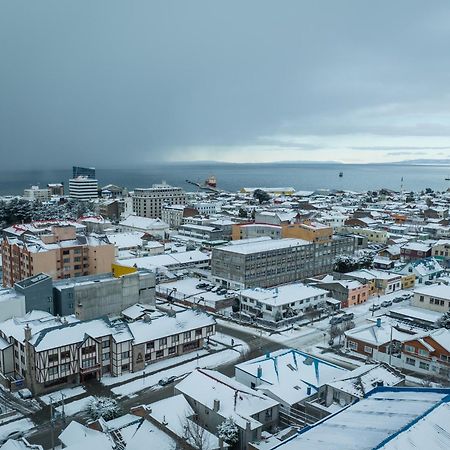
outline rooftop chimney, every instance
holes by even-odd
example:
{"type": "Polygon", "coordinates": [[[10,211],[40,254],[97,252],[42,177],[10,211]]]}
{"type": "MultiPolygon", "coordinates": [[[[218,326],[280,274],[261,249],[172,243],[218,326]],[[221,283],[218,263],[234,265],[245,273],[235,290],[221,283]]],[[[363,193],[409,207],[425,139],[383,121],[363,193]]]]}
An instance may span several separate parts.
{"type": "Polygon", "coordinates": [[[377,318],[376,324],[379,329],[381,326],[381,318],[377,318]]]}
{"type": "Polygon", "coordinates": [[[262,378],[262,373],[263,373],[261,365],[259,365],[257,369],[257,378],[260,378],[258,379],[262,378]]]}
{"type": "Polygon", "coordinates": [[[216,399],[214,399],[213,411],[218,412],[220,408],[220,400],[216,399]]]}

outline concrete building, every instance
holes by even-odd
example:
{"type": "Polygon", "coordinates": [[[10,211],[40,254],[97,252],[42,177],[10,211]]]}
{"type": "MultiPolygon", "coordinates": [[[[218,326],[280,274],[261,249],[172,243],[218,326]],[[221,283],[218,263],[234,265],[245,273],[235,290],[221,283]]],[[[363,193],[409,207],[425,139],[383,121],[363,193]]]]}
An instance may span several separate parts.
{"type": "Polygon", "coordinates": [[[330,242],[322,243],[315,243],[298,239],[282,239],[274,240],[267,238],[233,241],[228,245],[217,247],[212,250],[211,268],[214,280],[229,287],[236,288],[259,287],[268,287],[291,282],[329,272],[333,269],[335,256],[339,254],[352,254],[354,250],[354,238],[340,237],[334,237],[330,242]]]}
{"type": "Polygon", "coordinates": [[[24,194],[23,195],[24,199],[31,201],[38,201],[45,202],[49,200],[50,194],[50,193],[48,188],[44,188],[40,189],[39,186],[31,186],[31,188],[27,189],[24,190],[24,194]]]}
{"type": "Polygon", "coordinates": [[[319,309],[325,307],[328,291],[299,283],[283,285],[272,289],[256,288],[246,289],[239,291],[240,307],[241,311],[246,314],[265,324],[272,326],[282,327],[299,320],[309,311],[319,309]]]}
{"type": "Polygon", "coordinates": [[[80,176],[69,180],[69,197],[76,200],[81,200],[83,201],[97,199],[98,197],[98,180],[80,176]]]}
{"type": "Polygon", "coordinates": [[[129,215],[123,220],[119,222],[119,229],[123,232],[139,232],[147,234],[156,238],[165,239],[168,235],[169,229],[169,225],[161,219],[154,219],[146,217],[142,217],[135,215],[129,215]]]}
{"type": "Polygon", "coordinates": [[[162,212],[162,207],[165,205],[186,204],[186,198],[185,193],[181,188],[172,186],[165,184],[155,184],[150,188],[136,188],[132,194],[132,204],[134,214],[144,217],[153,218],[161,218],[162,212]]]}
{"type": "Polygon", "coordinates": [[[176,229],[180,227],[186,217],[191,217],[195,216],[199,214],[198,209],[184,205],[179,205],[175,204],[173,205],[163,205],[161,212],[161,217],[164,222],[168,224],[170,228],[176,229]]]}
{"type": "Polygon", "coordinates": [[[54,283],[53,290],[53,295],[55,307],[54,313],[63,316],[74,314],[80,320],[89,320],[103,316],[118,315],[126,308],[136,303],[148,305],[154,308],[155,300],[155,273],[145,270],[141,270],[118,277],[107,274],[83,277],[54,283]]]}
{"type": "MultiPolygon", "coordinates": [[[[88,235],[77,232],[77,225],[72,223],[50,221],[23,225],[16,225],[3,230],[4,238],[2,244],[3,286],[12,286],[23,279],[42,273],[46,273],[54,279],[61,279],[93,274],[110,272],[114,259],[114,246],[108,240],[106,236],[88,235]]],[[[80,225],[81,230],[86,228],[80,225]]]]}
{"type": "Polygon", "coordinates": [[[450,311],[450,286],[442,284],[436,284],[429,286],[422,286],[415,289],[412,301],[413,306],[427,309],[433,311],[444,313],[450,311]]]}
{"type": "Polygon", "coordinates": [[[13,289],[9,288],[0,288],[0,321],[4,321],[13,317],[20,317],[26,314],[25,307],[25,296],[13,289]]]}
{"type": "MultiPolygon", "coordinates": [[[[53,288],[52,279],[49,275],[42,273],[29,277],[15,283],[14,286],[15,291],[24,296],[25,300],[25,312],[27,313],[34,310],[45,311],[50,313],[54,313],[53,298],[53,288]]],[[[19,317],[26,313],[22,313],[19,317]]]]}
{"type": "Polygon", "coordinates": [[[56,196],[60,197],[64,196],[64,183],[50,183],[46,185],[50,196],[56,196]]]}
{"type": "Polygon", "coordinates": [[[331,278],[329,281],[327,276],[326,279],[317,281],[316,286],[326,290],[330,292],[332,297],[340,301],[341,303],[341,307],[345,308],[364,303],[369,299],[370,288],[368,284],[364,284],[356,280],[335,280],[331,278]]]}

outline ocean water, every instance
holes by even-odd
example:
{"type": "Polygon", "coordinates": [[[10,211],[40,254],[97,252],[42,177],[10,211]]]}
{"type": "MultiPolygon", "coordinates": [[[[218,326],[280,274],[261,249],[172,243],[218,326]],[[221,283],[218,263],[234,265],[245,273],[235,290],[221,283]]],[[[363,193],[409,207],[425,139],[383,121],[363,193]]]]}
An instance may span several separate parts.
{"type": "MultiPolygon", "coordinates": [[[[450,181],[446,181],[445,177],[450,177],[450,166],[395,164],[335,164],[331,163],[317,164],[297,163],[237,164],[200,162],[202,163],[189,163],[157,164],[146,167],[117,169],[104,169],[97,167],[97,177],[101,186],[111,183],[126,187],[130,190],[136,187],[148,187],[163,180],[170,184],[182,187],[188,190],[196,190],[194,186],[187,184],[186,180],[202,183],[209,175],[216,175],[218,188],[229,191],[236,191],[243,187],[293,187],[298,190],[341,189],[360,191],[372,190],[382,188],[412,190],[419,191],[428,187],[442,191],[450,187],[450,181]],[[343,177],[338,176],[342,170],[343,177]]],[[[63,170],[0,170],[0,195],[22,194],[23,189],[37,184],[42,187],[49,183],[64,182],[67,187],[71,173],[71,166],[63,170]]]]}

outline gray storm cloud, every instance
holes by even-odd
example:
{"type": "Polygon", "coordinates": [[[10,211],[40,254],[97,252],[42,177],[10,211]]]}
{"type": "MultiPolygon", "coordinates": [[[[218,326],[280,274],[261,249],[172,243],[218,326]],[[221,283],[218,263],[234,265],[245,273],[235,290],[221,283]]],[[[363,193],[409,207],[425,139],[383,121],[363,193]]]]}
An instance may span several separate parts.
{"type": "MultiPolygon", "coordinates": [[[[4,167],[31,166],[41,162],[58,167],[78,163],[108,166],[169,159],[179,155],[182,147],[226,150],[227,146],[257,146],[262,136],[295,135],[321,136],[368,133],[386,136],[450,136],[448,123],[450,62],[450,3],[446,1],[313,1],[160,1],[140,0],[38,1],[4,0],[0,6],[0,147],[4,167]]],[[[197,154],[210,159],[222,159],[216,150],[197,154]]],[[[305,142],[303,149],[310,152],[321,144],[305,142]]],[[[409,141],[403,147],[414,147],[409,141]]]]}

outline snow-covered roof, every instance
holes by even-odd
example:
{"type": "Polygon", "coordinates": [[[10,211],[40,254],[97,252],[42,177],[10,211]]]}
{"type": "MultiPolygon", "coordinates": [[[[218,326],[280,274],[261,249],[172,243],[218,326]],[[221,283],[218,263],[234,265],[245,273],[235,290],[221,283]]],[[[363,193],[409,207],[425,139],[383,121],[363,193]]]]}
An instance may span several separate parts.
{"type": "Polygon", "coordinates": [[[262,426],[261,422],[253,418],[252,416],[275,406],[279,403],[234,380],[216,371],[201,369],[197,369],[176,385],[176,390],[212,410],[214,410],[214,404],[215,400],[219,401],[217,414],[224,419],[231,417],[240,429],[245,429],[248,421],[252,430],[256,429],[262,426]]]}
{"type": "Polygon", "coordinates": [[[133,344],[138,344],[169,336],[196,329],[209,326],[214,325],[215,321],[213,317],[206,314],[191,310],[184,310],[186,311],[176,313],[173,317],[166,315],[154,318],[151,322],[141,321],[132,322],[128,326],[133,338],[133,344]]]}
{"type": "Polygon", "coordinates": [[[404,377],[396,370],[387,365],[377,364],[366,364],[346,373],[345,375],[327,383],[330,386],[341,391],[351,394],[353,396],[361,398],[376,387],[380,385],[380,383],[385,386],[394,386],[404,381],[404,377]]]}
{"type": "Polygon", "coordinates": [[[430,296],[439,298],[441,299],[450,300],[450,286],[443,284],[435,284],[430,286],[425,286],[417,288],[414,291],[415,294],[430,296]]]}
{"type": "Polygon", "coordinates": [[[280,249],[290,248],[294,248],[307,245],[312,245],[311,242],[300,239],[287,238],[283,239],[278,239],[274,240],[270,239],[266,240],[261,240],[257,242],[247,242],[237,241],[233,242],[233,245],[226,245],[218,247],[217,248],[228,252],[240,254],[250,254],[254,253],[267,252],[280,249]]]}
{"type": "Polygon", "coordinates": [[[191,251],[157,255],[135,258],[125,259],[121,260],[121,265],[133,266],[135,265],[140,268],[153,269],[159,267],[166,267],[170,268],[174,266],[193,264],[197,262],[201,262],[208,263],[210,259],[210,255],[204,253],[199,250],[193,250],[191,251]]]}
{"type": "Polygon", "coordinates": [[[119,221],[119,226],[133,228],[146,231],[168,229],[169,225],[160,219],[158,217],[157,219],[149,218],[134,215],[130,215],[120,222],[119,221]]]}
{"type": "Polygon", "coordinates": [[[441,447],[430,447],[431,438],[435,443],[441,435],[444,443],[449,441],[450,431],[450,421],[441,419],[448,417],[448,409],[450,397],[450,390],[446,389],[384,387],[373,390],[367,397],[320,421],[314,425],[303,429],[299,434],[278,446],[276,450],[371,450],[383,444],[385,449],[396,450],[411,448],[448,448],[447,446],[441,447]],[[431,436],[421,434],[426,423],[426,429],[432,429],[431,436]],[[402,442],[406,443],[406,447],[397,446],[402,442]],[[412,446],[411,442],[415,442],[419,445],[412,446]]]}
{"type": "Polygon", "coordinates": [[[273,398],[276,398],[283,402],[291,405],[299,402],[306,397],[315,393],[321,385],[325,384],[337,377],[343,377],[347,370],[310,355],[294,349],[283,349],[252,360],[241,363],[235,366],[236,374],[236,378],[240,379],[238,371],[244,372],[256,378],[260,378],[261,384],[256,388],[273,398]]]}
{"type": "Polygon", "coordinates": [[[272,289],[258,288],[252,288],[241,290],[240,293],[243,297],[250,298],[262,303],[274,306],[278,306],[301,300],[308,299],[315,297],[319,298],[320,297],[324,298],[328,295],[328,291],[316,287],[310,286],[300,283],[292,283],[294,284],[283,285],[272,289]]]}

